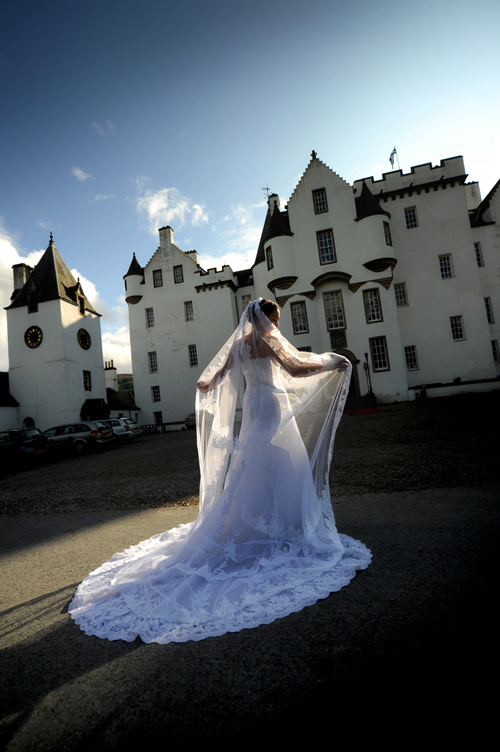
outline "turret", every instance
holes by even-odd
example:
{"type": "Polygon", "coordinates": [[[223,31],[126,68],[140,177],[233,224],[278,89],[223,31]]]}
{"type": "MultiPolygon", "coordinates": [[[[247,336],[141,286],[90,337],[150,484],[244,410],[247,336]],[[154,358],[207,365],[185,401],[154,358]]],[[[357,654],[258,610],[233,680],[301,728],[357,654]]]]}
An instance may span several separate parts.
{"type": "Polygon", "coordinates": [[[134,252],[133,257],[127,273],[123,278],[125,283],[125,299],[128,304],[133,305],[137,304],[143,298],[143,290],[140,285],[144,285],[144,271],[138,262],[134,252]]]}

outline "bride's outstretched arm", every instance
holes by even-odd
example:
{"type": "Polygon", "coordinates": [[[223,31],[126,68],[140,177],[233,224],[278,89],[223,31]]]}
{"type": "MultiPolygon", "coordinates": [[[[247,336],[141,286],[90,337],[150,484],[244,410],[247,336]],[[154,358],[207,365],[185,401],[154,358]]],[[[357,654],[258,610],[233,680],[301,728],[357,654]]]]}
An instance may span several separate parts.
{"type": "Polygon", "coordinates": [[[213,377],[209,382],[198,381],[197,386],[198,391],[203,392],[207,392],[213,390],[225,377],[232,367],[234,362],[234,358],[231,352],[224,365],[213,377]]]}
{"type": "Polygon", "coordinates": [[[284,346],[270,335],[268,342],[262,342],[262,345],[268,350],[267,354],[272,356],[287,373],[295,378],[300,378],[314,375],[324,370],[346,369],[350,362],[342,356],[336,354],[332,354],[337,360],[333,366],[329,364],[325,367],[323,363],[312,360],[302,363],[298,363],[294,358],[292,353],[287,352],[284,346]]]}

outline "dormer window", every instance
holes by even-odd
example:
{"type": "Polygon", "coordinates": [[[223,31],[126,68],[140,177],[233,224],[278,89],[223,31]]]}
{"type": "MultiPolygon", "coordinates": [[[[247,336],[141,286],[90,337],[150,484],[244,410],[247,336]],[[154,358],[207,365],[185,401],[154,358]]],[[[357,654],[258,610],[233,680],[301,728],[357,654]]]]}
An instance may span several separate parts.
{"type": "Polygon", "coordinates": [[[28,312],[29,314],[33,313],[38,312],[38,295],[36,291],[28,293],[27,302],[28,312]]]}
{"type": "Polygon", "coordinates": [[[85,316],[85,300],[83,296],[78,296],[78,301],[79,313],[83,316],[85,316]]]}

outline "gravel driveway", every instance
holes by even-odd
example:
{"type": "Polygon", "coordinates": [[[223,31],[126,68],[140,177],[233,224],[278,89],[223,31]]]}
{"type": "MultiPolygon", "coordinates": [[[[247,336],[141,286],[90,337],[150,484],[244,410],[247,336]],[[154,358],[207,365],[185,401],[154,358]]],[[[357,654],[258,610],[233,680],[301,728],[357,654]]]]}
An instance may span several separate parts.
{"type": "Polygon", "coordinates": [[[338,431],[332,475],[333,502],[339,530],[364,541],[373,552],[373,563],[345,588],[301,612],[260,627],[197,642],[165,645],[111,642],[82,634],[66,612],[77,582],[117,550],[194,517],[199,485],[194,431],[144,437],[135,444],[80,458],[58,458],[44,465],[1,475],[0,561],[1,591],[0,748],[12,751],[111,750],[180,745],[187,749],[213,742],[232,750],[254,750],[256,746],[339,743],[357,748],[369,744],[397,751],[422,745],[488,744],[494,719],[491,688],[497,637],[494,613],[497,587],[499,512],[498,411],[499,393],[391,406],[386,412],[344,417],[338,431]]]}
{"type": "MultiPolygon", "coordinates": [[[[345,496],[371,493],[413,491],[430,488],[477,486],[500,481],[498,419],[493,419],[500,414],[500,392],[398,404],[376,413],[343,417],[337,433],[331,473],[332,496],[345,496]]],[[[196,445],[196,431],[185,431],[146,435],[132,443],[82,457],[57,457],[44,464],[0,477],[0,515],[99,510],[145,509],[174,504],[189,505],[198,504],[199,475],[196,445]]]]}

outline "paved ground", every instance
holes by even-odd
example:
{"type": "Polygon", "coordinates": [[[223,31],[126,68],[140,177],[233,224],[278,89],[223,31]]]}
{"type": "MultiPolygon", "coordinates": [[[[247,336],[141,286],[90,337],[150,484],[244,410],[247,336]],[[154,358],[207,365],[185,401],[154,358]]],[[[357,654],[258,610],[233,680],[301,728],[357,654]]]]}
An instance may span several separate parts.
{"type": "Polygon", "coordinates": [[[376,491],[336,495],[333,505],[340,530],[364,541],[373,551],[373,563],[340,592],[299,613],[258,628],[198,642],[164,646],[104,641],[84,635],[65,612],[78,581],[118,550],[195,516],[196,458],[192,432],[148,438],[141,444],[90,457],[58,460],[41,468],[4,475],[0,489],[8,516],[0,517],[0,557],[1,597],[0,748],[13,750],[114,750],[139,745],[193,744],[215,740],[240,750],[267,743],[320,742],[361,745],[365,740],[398,750],[419,744],[466,743],[470,733],[476,746],[487,740],[495,672],[496,627],[494,622],[499,520],[498,448],[497,425],[492,419],[497,397],[461,401],[447,400],[421,406],[396,406],[391,412],[344,419],[338,438],[334,486],[349,483],[376,491]],[[430,476],[424,454],[438,462],[430,476]],[[142,495],[141,482],[150,489],[150,496],[142,495]],[[426,424],[427,443],[422,440],[422,424],[426,424]],[[440,488],[446,478],[454,488],[440,488]],[[463,462],[473,469],[464,474],[463,462]]]}

